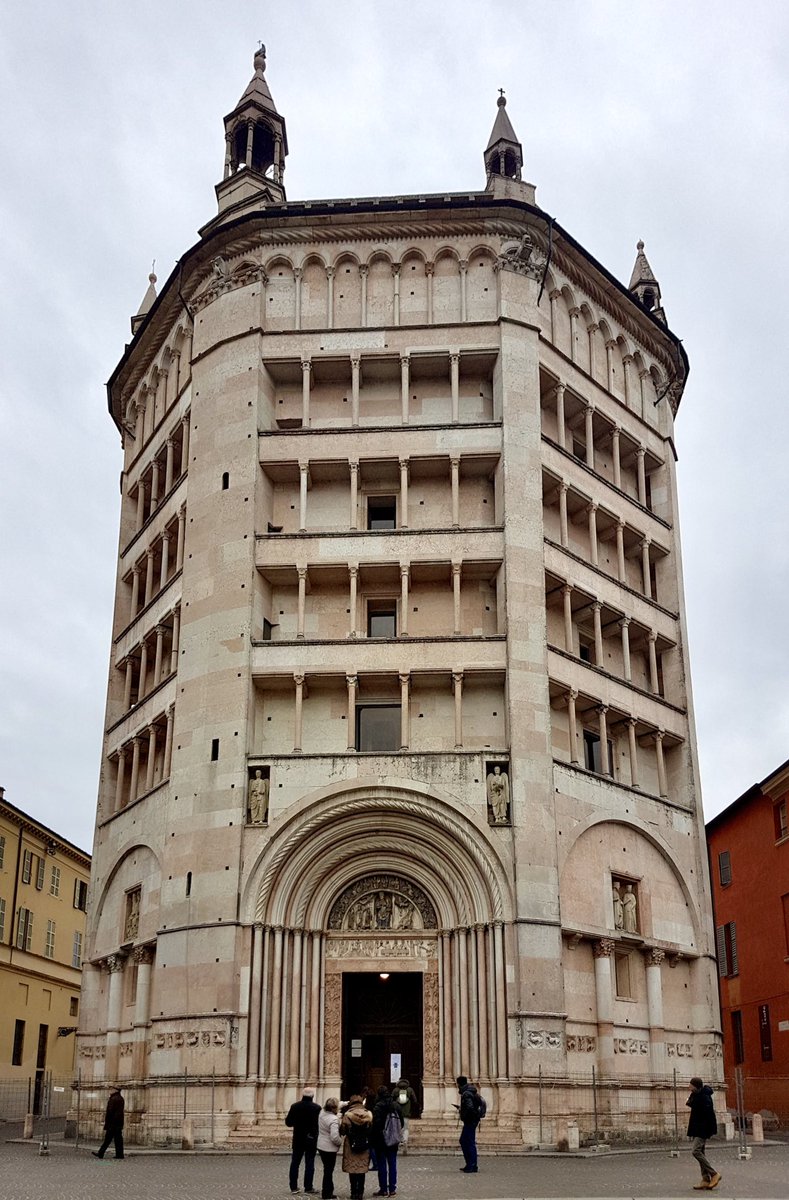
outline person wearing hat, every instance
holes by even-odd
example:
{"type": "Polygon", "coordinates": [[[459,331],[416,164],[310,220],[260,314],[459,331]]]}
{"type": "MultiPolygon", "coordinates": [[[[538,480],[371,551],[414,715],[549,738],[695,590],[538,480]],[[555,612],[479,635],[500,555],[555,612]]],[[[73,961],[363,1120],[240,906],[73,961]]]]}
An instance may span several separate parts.
{"type": "Polygon", "coordinates": [[[124,1151],[123,1132],[125,1104],[119,1084],[112,1084],[106,1108],[104,1125],[105,1137],[98,1151],[92,1151],[93,1156],[103,1159],[110,1142],[114,1140],[115,1159],[124,1159],[124,1151]]]}
{"type": "Polygon", "coordinates": [[[317,1145],[320,1107],[315,1101],[315,1089],[310,1087],[304,1087],[301,1101],[293,1102],[285,1120],[286,1126],[292,1129],[292,1154],[290,1166],[289,1180],[291,1193],[299,1192],[298,1177],[301,1162],[304,1158],[304,1193],[313,1193],[314,1167],[317,1145]]]}

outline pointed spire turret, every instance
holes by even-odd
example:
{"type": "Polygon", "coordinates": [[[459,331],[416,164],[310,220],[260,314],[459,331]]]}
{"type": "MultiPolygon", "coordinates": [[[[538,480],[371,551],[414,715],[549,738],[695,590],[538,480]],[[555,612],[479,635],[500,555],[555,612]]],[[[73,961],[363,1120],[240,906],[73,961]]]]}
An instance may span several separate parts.
{"type": "Polygon", "coordinates": [[[660,286],[646,257],[644,250],[644,242],[640,239],[637,244],[637,254],[629,285],[629,290],[634,293],[647,310],[651,312],[660,320],[665,322],[665,316],[661,302],[660,286]]]}
{"type": "Polygon", "coordinates": [[[488,144],[484,153],[484,159],[488,180],[495,175],[520,181],[523,164],[523,154],[522,149],[506,111],[506,99],[502,88],[497,101],[498,110],[488,144]]]}
{"type": "Polygon", "coordinates": [[[153,305],[157,297],[156,287],[157,277],[153,269],[155,262],[148,277],[149,283],[146,291],[137,312],[131,319],[131,324],[132,334],[135,334],[153,305]]]}
{"type": "Polygon", "coordinates": [[[280,203],[286,200],[284,184],[285,158],[288,152],[285,120],[277,111],[265,76],[266,56],[265,46],[261,42],[253,58],[254,74],[235,108],[224,119],[226,147],[223,181],[216,187],[220,213],[253,197],[260,203],[280,203]]]}

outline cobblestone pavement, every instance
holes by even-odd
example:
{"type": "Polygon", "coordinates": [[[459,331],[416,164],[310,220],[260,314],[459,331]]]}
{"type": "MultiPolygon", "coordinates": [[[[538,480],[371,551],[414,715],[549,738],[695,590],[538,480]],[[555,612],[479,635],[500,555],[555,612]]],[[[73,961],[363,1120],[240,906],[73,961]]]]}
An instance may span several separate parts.
{"type": "MultiPolygon", "coordinates": [[[[52,1142],[48,1156],[39,1155],[37,1143],[0,1144],[0,1197],[4,1200],[214,1200],[285,1200],[290,1197],[287,1181],[288,1158],[284,1155],[199,1152],[188,1154],[130,1150],[125,1162],[95,1160],[87,1147],[75,1150],[72,1144],[52,1142]]],[[[699,1179],[697,1167],[686,1150],[675,1160],[664,1150],[583,1157],[522,1155],[480,1158],[480,1172],[470,1177],[459,1173],[460,1157],[410,1154],[399,1162],[398,1200],[516,1200],[520,1198],[659,1198],[695,1196],[692,1186],[699,1179]]],[[[711,1161],[722,1171],[723,1179],[715,1194],[718,1200],[785,1200],[789,1175],[789,1145],[755,1147],[751,1161],[739,1162],[735,1147],[711,1143],[709,1148],[711,1161]]],[[[343,1200],[349,1196],[347,1175],[335,1174],[336,1193],[343,1200]]],[[[367,1176],[366,1198],[377,1189],[377,1177],[371,1172],[367,1176]]]]}

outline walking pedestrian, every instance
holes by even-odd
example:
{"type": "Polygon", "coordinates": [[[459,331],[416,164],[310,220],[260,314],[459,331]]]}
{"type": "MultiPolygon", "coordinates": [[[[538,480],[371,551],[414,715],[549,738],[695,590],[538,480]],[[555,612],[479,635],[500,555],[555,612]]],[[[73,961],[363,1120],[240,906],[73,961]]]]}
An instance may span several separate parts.
{"type": "Polygon", "coordinates": [[[462,1129],[459,1141],[464,1156],[465,1164],[460,1170],[466,1173],[477,1173],[478,1167],[476,1133],[480,1121],[486,1114],[486,1103],[478,1093],[477,1088],[464,1076],[459,1076],[456,1080],[461,1101],[456,1105],[462,1125],[462,1129]]]}
{"type": "Polygon", "coordinates": [[[303,1157],[304,1160],[304,1191],[308,1194],[314,1193],[314,1164],[317,1147],[318,1123],[321,1107],[314,1101],[315,1091],[310,1087],[304,1087],[301,1101],[293,1102],[285,1119],[286,1126],[292,1129],[292,1151],[289,1175],[290,1193],[298,1193],[299,1189],[298,1183],[299,1169],[303,1157]]]}
{"type": "Polygon", "coordinates": [[[339,1125],[339,1100],[334,1097],[327,1099],[319,1116],[318,1127],[317,1147],[323,1167],[321,1195],[322,1200],[337,1200],[334,1190],[333,1175],[338,1151],[342,1143],[339,1125]]]}
{"type": "Polygon", "coordinates": [[[364,1106],[361,1096],[355,1093],[351,1098],[340,1123],[340,1132],[345,1135],[342,1159],[342,1170],[349,1175],[350,1193],[352,1200],[361,1200],[364,1194],[365,1178],[369,1167],[370,1155],[370,1136],[372,1121],[372,1115],[364,1106]]]}
{"type": "Polygon", "coordinates": [[[685,1105],[691,1109],[688,1125],[687,1136],[692,1139],[691,1153],[700,1165],[702,1178],[700,1183],[694,1185],[694,1190],[708,1190],[716,1188],[723,1177],[710,1163],[706,1156],[706,1140],[717,1133],[717,1124],[712,1097],[714,1091],[709,1085],[705,1085],[699,1076],[690,1079],[690,1093],[685,1105]]]}
{"type": "Polygon", "coordinates": [[[125,1102],[121,1094],[121,1087],[116,1084],[111,1087],[106,1109],[104,1125],[105,1137],[98,1151],[92,1151],[93,1156],[103,1159],[110,1142],[114,1140],[115,1159],[119,1160],[125,1158],[123,1134],[125,1102]]]}
{"type": "Polygon", "coordinates": [[[395,1197],[397,1190],[397,1156],[403,1129],[403,1118],[399,1105],[385,1086],[381,1086],[378,1091],[376,1104],[373,1110],[372,1131],[372,1143],[375,1149],[378,1166],[379,1189],[372,1195],[379,1197],[395,1197]]]}

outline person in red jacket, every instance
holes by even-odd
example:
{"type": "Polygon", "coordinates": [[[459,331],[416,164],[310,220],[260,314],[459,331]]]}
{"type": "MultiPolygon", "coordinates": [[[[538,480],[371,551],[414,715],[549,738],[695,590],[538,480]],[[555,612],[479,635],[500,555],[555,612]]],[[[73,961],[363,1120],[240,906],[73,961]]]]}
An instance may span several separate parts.
{"type": "Polygon", "coordinates": [[[694,1190],[704,1190],[715,1189],[723,1177],[708,1161],[705,1151],[706,1140],[717,1133],[717,1124],[712,1097],[713,1091],[709,1085],[705,1085],[700,1077],[693,1077],[690,1081],[690,1093],[686,1102],[691,1111],[686,1135],[692,1139],[692,1155],[699,1163],[702,1176],[701,1183],[694,1185],[694,1190]]]}
{"type": "Polygon", "coordinates": [[[93,1156],[103,1159],[110,1142],[114,1140],[115,1159],[124,1159],[124,1151],[123,1132],[125,1103],[121,1093],[120,1085],[112,1085],[106,1108],[104,1125],[105,1137],[98,1151],[92,1151],[93,1156]]]}

